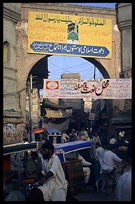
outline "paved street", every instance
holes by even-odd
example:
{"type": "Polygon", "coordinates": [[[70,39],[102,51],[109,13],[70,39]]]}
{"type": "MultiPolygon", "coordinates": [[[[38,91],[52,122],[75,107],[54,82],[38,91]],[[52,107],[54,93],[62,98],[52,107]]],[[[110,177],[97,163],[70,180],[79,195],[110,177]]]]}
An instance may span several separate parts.
{"type": "Polygon", "coordinates": [[[73,197],[79,201],[114,201],[115,198],[114,197],[112,198],[105,198],[101,195],[100,194],[100,193],[96,191],[92,188],[89,186],[88,188],[88,185],[86,191],[75,196],[73,197]]]}
{"type": "MultiPolygon", "coordinates": [[[[114,196],[110,198],[103,197],[99,192],[95,190],[89,185],[85,187],[87,188],[86,189],[85,191],[74,196],[72,197],[74,198],[78,201],[115,201],[115,196],[114,196]]],[[[121,174],[123,164],[122,166],[122,164],[117,168],[117,172],[119,172],[116,177],[117,180],[117,182],[121,174]]]]}

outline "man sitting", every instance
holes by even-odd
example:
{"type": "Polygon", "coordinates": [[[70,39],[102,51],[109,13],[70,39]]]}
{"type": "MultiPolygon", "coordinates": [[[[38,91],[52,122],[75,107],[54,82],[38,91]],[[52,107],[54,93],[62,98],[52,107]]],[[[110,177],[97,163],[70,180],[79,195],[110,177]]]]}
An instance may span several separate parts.
{"type": "Polygon", "coordinates": [[[24,170],[26,178],[29,179],[34,179],[38,180],[36,179],[40,178],[41,174],[41,166],[38,160],[38,153],[33,151],[31,154],[31,159],[26,162],[25,170],[24,170]]]}
{"type": "Polygon", "coordinates": [[[115,152],[115,148],[112,146],[110,146],[109,149],[110,150],[108,150],[103,154],[102,161],[101,169],[101,173],[106,173],[104,172],[109,173],[115,168],[116,168],[117,165],[123,162],[122,159],[117,156],[114,152],[115,152]]]}
{"type": "Polygon", "coordinates": [[[68,182],[66,181],[64,172],[60,161],[57,155],[54,154],[54,146],[50,142],[46,142],[42,147],[42,155],[41,159],[42,163],[42,171],[44,175],[42,180],[38,182],[38,186],[36,189],[32,190],[30,195],[28,199],[30,201],[35,201],[41,200],[40,198],[45,201],[66,201],[67,190],[67,186],[68,182]],[[40,197],[39,196],[39,195],[43,195],[40,197]]]}

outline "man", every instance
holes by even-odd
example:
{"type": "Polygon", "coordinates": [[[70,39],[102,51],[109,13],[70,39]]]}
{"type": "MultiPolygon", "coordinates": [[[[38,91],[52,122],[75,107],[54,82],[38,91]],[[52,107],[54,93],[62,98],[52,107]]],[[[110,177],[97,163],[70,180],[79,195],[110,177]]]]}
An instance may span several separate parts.
{"type": "Polygon", "coordinates": [[[97,187],[98,178],[99,180],[100,173],[102,162],[103,155],[105,152],[105,150],[101,147],[100,143],[97,142],[95,146],[95,152],[94,153],[96,162],[95,160],[95,184],[97,187]]]}
{"type": "Polygon", "coordinates": [[[89,138],[84,134],[86,133],[83,133],[81,137],[81,140],[84,141],[88,141],[89,138]]]}
{"type": "Polygon", "coordinates": [[[38,183],[37,191],[35,190],[32,191],[34,192],[32,195],[32,192],[28,200],[34,201],[37,196],[42,194],[43,196],[44,201],[66,201],[67,188],[67,184],[68,184],[65,178],[65,175],[59,159],[57,155],[54,154],[54,147],[50,142],[46,142],[42,147],[42,156],[44,157],[41,157],[42,165],[42,171],[44,175],[43,179],[38,183]]]}
{"type": "Polygon", "coordinates": [[[111,144],[117,144],[117,141],[115,137],[112,137],[109,142],[111,144]]]}
{"type": "Polygon", "coordinates": [[[89,182],[90,174],[90,168],[88,168],[92,165],[89,161],[88,163],[78,152],[78,159],[83,161],[82,162],[82,163],[84,175],[84,179],[86,184],[89,182]]]}
{"type": "Polygon", "coordinates": [[[99,135],[98,135],[96,131],[95,133],[91,140],[92,144],[92,147],[94,150],[97,142],[101,144],[99,135]]]}
{"type": "Polygon", "coordinates": [[[131,167],[130,169],[121,175],[118,181],[116,188],[116,193],[115,197],[116,201],[131,201],[131,167]]]}
{"type": "Polygon", "coordinates": [[[42,140],[47,141],[48,141],[48,133],[47,128],[45,128],[43,134],[42,140]]]}
{"type": "Polygon", "coordinates": [[[26,162],[25,170],[24,170],[26,178],[29,179],[34,179],[38,180],[36,179],[40,178],[41,174],[41,166],[39,162],[38,161],[38,153],[33,151],[31,154],[31,159],[26,162]]]}
{"type": "Polygon", "coordinates": [[[107,172],[110,173],[115,167],[116,169],[117,164],[118,164],[122,163],[122,159],[121,159],[114,153],[115,151],[115,149],[112,145],[111,147],[110,145],[109,150],[106,151],[103,155],[101,169],[102,174],[103,172],[107,172]]]}
{"type": "Polygon", "coordinates": [[[62,135],[62,143],[68,142],[67,141],[67,139],[71,138],[66,134],[65,130],[63,130],[62,135]]]}
{"type": "Polygon", "coordinates": [[[83,132],[88,139],[88,134],[85,128],[83,128],[83,132]]]}

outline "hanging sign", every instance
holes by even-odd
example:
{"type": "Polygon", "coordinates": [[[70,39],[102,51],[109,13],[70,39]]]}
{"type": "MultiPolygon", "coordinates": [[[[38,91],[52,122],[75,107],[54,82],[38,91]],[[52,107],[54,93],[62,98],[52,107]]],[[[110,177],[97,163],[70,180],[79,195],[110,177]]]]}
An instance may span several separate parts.
{"type": "Polygon", "coordinates": [[[35,11],[29,11],[28,22],[28,53],[33,53],[59,55],[77,56],[84,57],[108,58],[111,58],[112,52],[112,20],[110,19],[81,16],[52,13],[48,13],[35,11]]]}
{"type": "Polygon", "coordinates": [[[44,98],[80,98],[109,99],[131,99],[132,97],[132,82],[131,78],[125,79],[126,78],[122,79],[64,79],[54,80],[44,79],[43,99],[44,98]]]}

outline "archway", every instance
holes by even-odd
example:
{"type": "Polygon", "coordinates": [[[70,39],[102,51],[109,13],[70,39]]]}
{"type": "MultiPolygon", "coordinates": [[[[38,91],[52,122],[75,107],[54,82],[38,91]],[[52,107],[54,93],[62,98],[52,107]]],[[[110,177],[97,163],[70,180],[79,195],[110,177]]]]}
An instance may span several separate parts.
{"type": "MultiPolygon", "coordinates": [[[[48,55],[42,58],[34,64],[34,65],[30,71],[28,75],[27,82],[29,81],[30,74],[32,74],[33,78],[33,88],[42,89],[43,89],[43,80],[44,78],[48,78],[50,70],[49,72],[48,67],[48,58],[51,57],[52,57],[52,55],[48,55]]],[[[93,58],[85,58],[83,57],[81,58],[89,62],[95,66],[101,73],[104,79],[105,78],[110,78],[110,77],[107,71],[103,65],[97,60],[93,58]]],[[[57,64],[57,63],[54,65],[58,67],[57,64]]],[[[80,58],[82,57],[78,57],[76,58],[80,58]]],[[[56,58],[58,57],[57,55],[56,58]]],[[[58,60],[55,61],[57,62],[58,60]]]]}
{"type": "MultiPolygon", "coordinates": [[[[42,89],[43,89],[43,79],[47,79],[49,75],[49,70],[48,65],[49,57],[52,57],[52,55],[47,55],[49,56],[44,56],[44,57],[37,61],[31,69],[28,75],[27,81],[28,83],[30,74],[32,74],[33,82],[33,88],[39,89],[38,90],[38,92],[40,96],[42,95],[39,90],[42,89]]],[[[83,60],[89,62],[87,63],[91,64],[97,68],[101,73],[104,79],[105,78],[110,78],[110,77],[107,71],[103,65],[96,59],[92,58],[84,58],[82,57],[83,60]]],[[[107,107],[108,105],[110,110],[110,106],[112,106],[112,101],[110,100],[106,100],[104,103],[107,107]]],[[[59,101],[63,103],[58,103],[61,105],[63,104],[66,105],[70,102],[66,102],[62,100],[59,101]]],[[[55,61],[55,66],[59,65],[58,64],[57,62],[58,60],[55,61]]],[[[98,117],[100,116],[100,117],[97,121],[97,123],[100,118],[101,120],[101,113],[98,117]]],[[[79,125],[79,130],[81,127],[81,125],[79,125]]],[[[93,78],[93,75],[90,77],[93,78]]],[[[55,79],[59,79],[57,78],[52,78],[55,79]]],[[[71,62],[70,65],[71,66],[72,66],[71,62]]],[[[87,78],[88,80],[88,76],[87,74],[87,78]]],[[[59,67],[58,67],[59,69],[61,68],[59,67]]],[[[74,111],[76,109],[75,107],[74,111]]],[[[76,57],[79,58],[81,57],[76,57]]],[[[56,55],[55,57],[57,57],[56,55]]],[[[78,101],[77,103],[79,103],[78,101]]],[[[103,102],[101,103],[103,104],[103,102]]],[[[55,71],[56,73],[56,70],[55,71]]],[[[71,100],[70,101],[71,103],[71,100]]]]}

